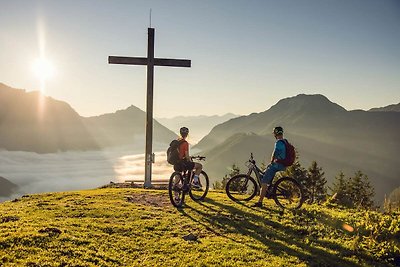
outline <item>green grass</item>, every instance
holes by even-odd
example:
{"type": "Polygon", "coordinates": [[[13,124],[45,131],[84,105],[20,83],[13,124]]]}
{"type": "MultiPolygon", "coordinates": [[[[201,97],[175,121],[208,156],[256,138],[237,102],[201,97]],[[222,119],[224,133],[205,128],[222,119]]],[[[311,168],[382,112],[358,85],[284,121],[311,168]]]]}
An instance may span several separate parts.
{"type": "Polygon", "coordinates": [[[282,213],[272,200],[267,201],[264,209],[250,207],[251,203],[234,203],[220,192],[210,192],[205,201],[197,203],[188,198],[184,209],[176,209],[171,206],[166,191],[153,190],[109,188],[83,191],[34,195],[23,197],[14,202],[0,203],[0,266],[213,266],[391,266],[399,253],[400,227],[399,215],[385,215],[375,212],[361,212],[343,209],[330,205],[307,205],[299,211],[282,213]],[[182,238],[191,233],[197,237],[197,241],[186,241],[182,238]],[[354,227],[353,233],[343,229],[344,223],[354,227]],[[127,196],[131,196],[132,203],[127,201],[127,196]]]}

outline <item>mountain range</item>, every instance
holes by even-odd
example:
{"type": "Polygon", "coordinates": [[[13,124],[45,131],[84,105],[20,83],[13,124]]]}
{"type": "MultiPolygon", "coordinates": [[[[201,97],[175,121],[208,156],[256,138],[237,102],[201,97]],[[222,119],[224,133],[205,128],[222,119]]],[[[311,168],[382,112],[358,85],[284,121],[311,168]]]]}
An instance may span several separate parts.
{"type": "Polygon", "coordinates": [[[228,172],[228,168],[234,163],[242,167],[250,152],[254,153],[259,162],[269,158],[273,149],[274,139],[271,133],[274,126],[282,126],[285,130],[285,137],[295,145],[300,156],[300,162],[306,167],[315,159],[324,169],[328,182],[332,182],[334,176],[342,170],[347,175],[352,176],[356,170],[360,170],[367,174],[375,188],[376,196],[379,201],[394,188],[400,185],[400,160],[398,153],[400,146],[400,112],[349,111],[321,95],[307,95],[301,94],[294,97],[283,99],[266,111],[232,119],[213,128],[195,147],[203,151],[207,158],[205,166],[211,177],[221,177],[228,172]]]}
{"type": "MultiPolygon", "coordinates": [[[[357,110],[349,111],[321,95],[300,95],[283,99],[266,111],[238,117],[232,114],[221,116],[178,117],[173,119],[167,119],[163,122],[173,126],[176,131],[182,125],[189,127],[194,135],[208,131],[215,124],[222,122],[213,128],[195,147],[208,157],[205,167],[212,180],[220,180],[234,162],[242,166],[252,151],[259,162],[264,161],[272,152],[274,140],[271,132],[274,126],[283,126],[285,130],[285,137],[294,144],[300,154],[300,161],[305,167],[314,159],[323,167],[329,184],[340,170],[344,171],[346,175],[351,175],[359,169],[368,175],[376,190],[377,199],[381,199],[399,185],[400,169],[400,158],[397,153],[400,149],[400,112],[394,112],[400,104],[367,111],[357,110]]],[[[111,146],[143,143],[145,131],[145,112],[133,106],[116,112],[92,117],[82,117],[67,103],[43,95],[38,92],[29,92],[19,89],[15,89],[0,83],[0,149],[48,153],[71,150],[96,150],[111,146]]],[[[168,143],[178,135],[154,120],[154,142],[168,143]]]]}
{"type": "MultiPolygon", "coordinates": [[[[89,132],[101,147],[117,146],[129,144],[132,144],[138,141],[144,144],[145,132],[146,113],[133,105],[126,109],[117,111],[114,113],[104,114],[99,116],[84,118],[82,120],[89,132]]],[[[177,135],[154,119],[153,122],[153,128],[154,142],[166,143],[170,143],[173,139],[177,138],[177,135]]]]}
{"type": "MultiPolygon", "coordinates": [[[[145,112],[133,106],[113,113],[87,118],[81,116],[67,103],[43,95],[39,92],[27,92],[21,89],[15,89],[0,83],[0,149],[15,151],[28,151],[40,153],[50,153],[71,150],[97,150],[109,146],[132,144],[138,139],[143,139],[145,134],[145,112]]],[[[176,134],[154,120],[154,141],[163,143],[176,138],[176,134]]]]}
{"type": "Polygon", "coordinates": [[[396,104],[394,104],[379,108],[373,108],[368,111],[384,111],[388,112],[386,111],[400,112],[400,103],[396,104]]]}

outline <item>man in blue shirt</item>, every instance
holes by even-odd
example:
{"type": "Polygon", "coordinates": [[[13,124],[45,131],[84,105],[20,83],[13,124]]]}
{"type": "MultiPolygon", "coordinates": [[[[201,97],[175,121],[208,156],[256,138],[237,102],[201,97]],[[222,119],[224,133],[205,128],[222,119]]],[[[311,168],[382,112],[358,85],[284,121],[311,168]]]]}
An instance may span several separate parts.
{"type": "Polygon", "coordinates": [[[271,184],[276,172],[285,170],[286,166],[279,162],[279,160],[284,160],[286,157],[286,148],[285,143],[283,140],[283,127],[278,126],[274,128],[273,133],[276,139],[274,150],[271,157],[271,161],[261,179],[261,189],[259,201],[252,206],[257,207],[262,207],[262,201],[266,195],[268,189],[269,193],[272,188],[271,184]]]}

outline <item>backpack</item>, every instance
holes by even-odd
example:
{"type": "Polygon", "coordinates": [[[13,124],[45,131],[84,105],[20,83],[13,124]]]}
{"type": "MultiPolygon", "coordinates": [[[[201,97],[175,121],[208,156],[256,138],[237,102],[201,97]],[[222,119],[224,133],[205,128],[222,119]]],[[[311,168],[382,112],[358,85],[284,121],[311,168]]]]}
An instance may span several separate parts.
{"type": "Polygon", "coordinates": [[[293,165],[293,162],[294,164],[296,158],[296,154],[295,147],[286,140],[288,139],[284,139],[281,141],[283,141],[285,145],[286,155],[285,159],[279,159],[277,162],[282,164],[287,167],[293,165]]]}
{"type": "Polygon", "coordinates": [[[179,161],[180,160],[179,155],[179,146],[185,141],[183,140],[173,140],[170,144],[169,148],[167,150],[167,162],[172,165],[176,165],[179,161]]]}

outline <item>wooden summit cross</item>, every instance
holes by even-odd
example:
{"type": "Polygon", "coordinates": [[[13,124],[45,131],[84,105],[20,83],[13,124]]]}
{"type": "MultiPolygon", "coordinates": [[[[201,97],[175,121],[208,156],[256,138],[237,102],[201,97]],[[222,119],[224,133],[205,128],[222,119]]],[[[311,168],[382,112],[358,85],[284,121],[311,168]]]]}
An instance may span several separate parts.
{"type": "Polygon", "coordinates": [[[109,64],[145,65],[147,65],[147,75],[146,120],[146,137],[145,160],[145,176],[144,187],[148,188],[152,186],[151,181],[152,167],[152,163],[154,163],[154,156],[152,152],[153,126],[153,92],[154,70],[154,66],[186,67],[191,67],[191,61],[184,59],[172,59],[154,58],[154,40],[155,32],[154,28],[148,28],[148,45],[147,58],[141,57],[131,57],[109,56],[108,60],[109,64]]]}

